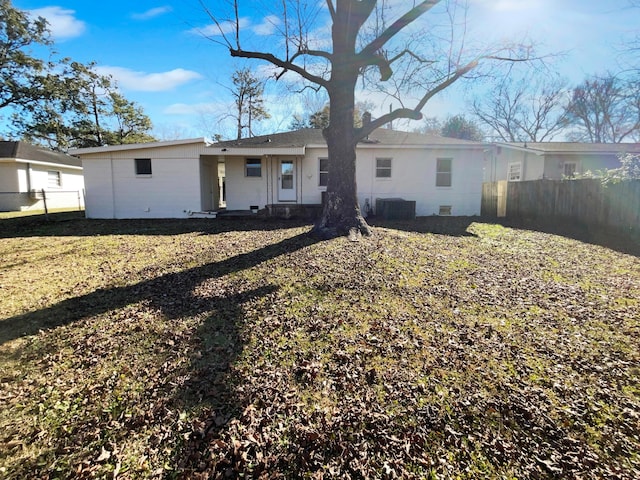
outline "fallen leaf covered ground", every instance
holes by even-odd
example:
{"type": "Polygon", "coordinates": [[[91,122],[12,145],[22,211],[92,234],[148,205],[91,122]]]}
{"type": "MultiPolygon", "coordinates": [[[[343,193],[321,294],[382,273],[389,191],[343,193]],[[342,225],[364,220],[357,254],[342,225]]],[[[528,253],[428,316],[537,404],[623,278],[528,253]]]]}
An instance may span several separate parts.
{"type": "Polygon", "coordinates": [[[375,227],[375,237],[356,243],[344,238],[319,242],[308,236],[309,226],[295,223],[183,221],[72,221],[0,223],[0,478],[439,478],[640,478],[640,258],[559,235],[466,220],[434,224],[427,220],[375,227]]]}

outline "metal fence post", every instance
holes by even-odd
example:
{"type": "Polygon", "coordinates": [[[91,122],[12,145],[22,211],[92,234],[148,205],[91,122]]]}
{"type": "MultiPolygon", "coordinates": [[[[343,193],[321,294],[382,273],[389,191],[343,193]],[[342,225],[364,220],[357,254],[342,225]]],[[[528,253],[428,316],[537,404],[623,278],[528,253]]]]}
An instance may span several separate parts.
{"type": "Polygon", "coordinates": [[[46,195],[44,188],[41,190],[42,192],[43,201],[44,205],[45,212],[45,216],[48,220],[48,211],[46,195]]]}

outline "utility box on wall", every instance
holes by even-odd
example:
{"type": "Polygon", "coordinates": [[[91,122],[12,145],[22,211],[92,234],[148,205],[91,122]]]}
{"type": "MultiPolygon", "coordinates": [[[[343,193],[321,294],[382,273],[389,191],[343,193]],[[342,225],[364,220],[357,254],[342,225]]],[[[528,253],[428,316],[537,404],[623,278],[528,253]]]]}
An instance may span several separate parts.
{"type": "Polygon", "coordinates": [[[386,220],[398,220],[413,219],[415,218],[416,202],[405,200],[401,198],[388,198],[390,199],[377,198],[375,210],[376,215],[386,220]]]}

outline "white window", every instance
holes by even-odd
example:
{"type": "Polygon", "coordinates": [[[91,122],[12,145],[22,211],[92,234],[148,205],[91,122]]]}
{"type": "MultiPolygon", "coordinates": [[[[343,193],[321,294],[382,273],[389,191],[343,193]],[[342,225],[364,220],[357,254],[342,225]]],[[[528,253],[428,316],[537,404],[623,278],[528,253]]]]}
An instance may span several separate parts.
{"type": "Polygon", "coordinates": [[[511,182],[521,181],[521,175],[522,165],[519,161],[514,163],[509,163],[508,165],[507,180],[511,182]]]}
{"type": "Polygon", "coordinates": [[[145,158],[139,158],[135,160],[135,171],[136,175],[152,175],[152,170],[151,159],[145,158]]]}
{"type": "Polygon", "coordinates": [[[575,176],[577,169],[577,162],[564,162],[563,169],[564,169],[563,173],[565,177],[571,177],[575,176]]]}
{"type": "Polygon", "coordinates": [[[436,186],[441,187],[452,187],[452,158],[437,158],[436,175],[436,186]]]}
{"type": "Polygon", "coordinates": [[[391,178],[391,170],[392,158],[376,158],[376,178],[391,178]]]}
{"type": "Polygon", "coordinates": [[[328,163],[329,163],[328,158],[319,158],[319,186],[323,187],[327,186],[328,182],[328,174],[329,170],[328,163]]]}
{"type": "Polygon", "coordinates": [[[245,161],[245,177],[262,177],[262,164],[260,158],[247,158],[245,161]]]}
{"type": "Polygon", "coordinates": [[[48,181],[47,182],[48,187],[61,187],[62,185],[61,172],[59,171],[55,171],[51,170],[47,172],[48,181]]]}

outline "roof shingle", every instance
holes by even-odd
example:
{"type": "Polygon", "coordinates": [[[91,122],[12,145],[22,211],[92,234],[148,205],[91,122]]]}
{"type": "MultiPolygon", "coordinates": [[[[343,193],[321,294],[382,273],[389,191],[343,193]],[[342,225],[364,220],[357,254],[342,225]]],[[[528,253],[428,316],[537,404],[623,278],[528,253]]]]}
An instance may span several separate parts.
{"type": "Polygon", "coordinates": [[[30,160],[77,167],[82,167],[81,159],[62,153],[56,152],[35,146],[22,141],[0,141],[0,158],[9,158],[25,160],[30,160]]]}
{"type": "MultiPolygon", "coordinates": [[[[273,148],[284,147],[303,147],[311,145],[327,145],[321,129],[306,128],[298,130],[235,140],[224,141],[216,143],[211,147],[273,148]]],[[[412,132],[406,132],[384,129],[377,129],[366,138],[358,143],[363,144],[400,145],[471,145],[481,146],[483,143],[412,132]]]]}

